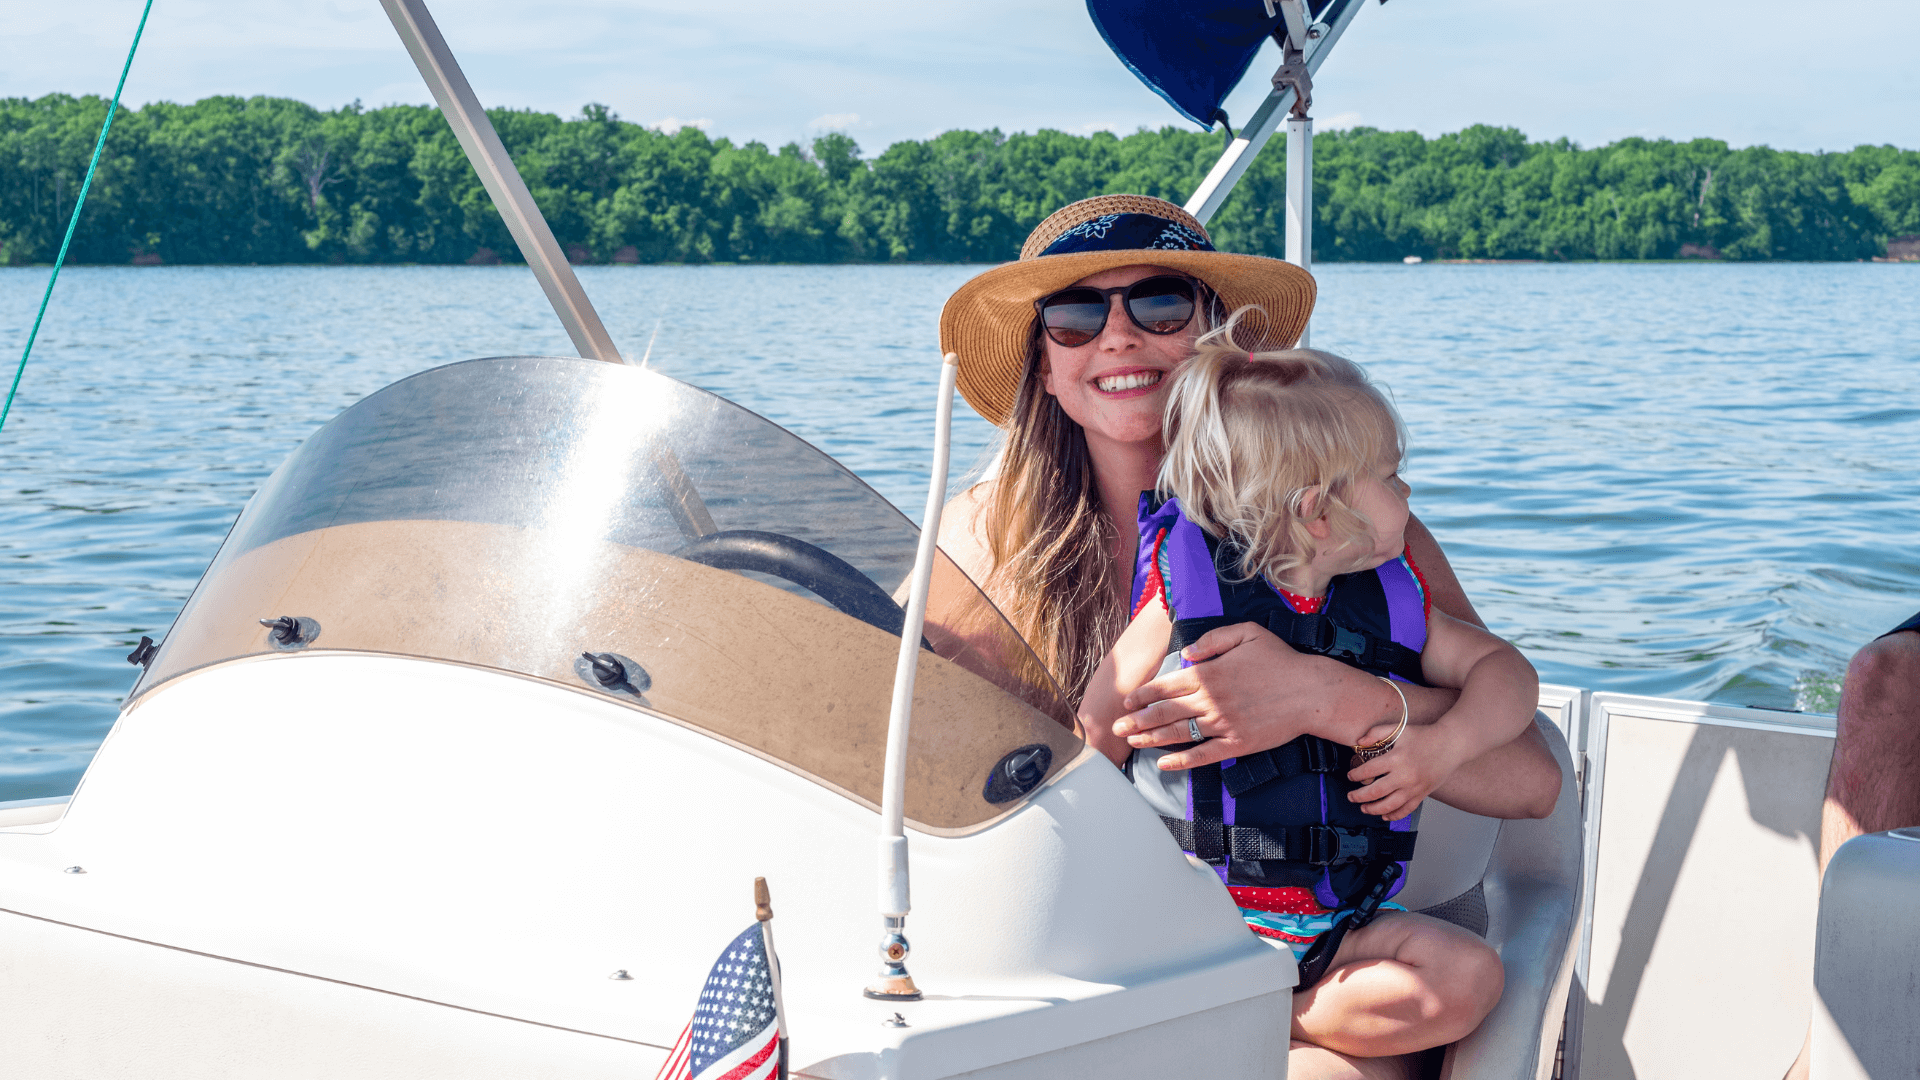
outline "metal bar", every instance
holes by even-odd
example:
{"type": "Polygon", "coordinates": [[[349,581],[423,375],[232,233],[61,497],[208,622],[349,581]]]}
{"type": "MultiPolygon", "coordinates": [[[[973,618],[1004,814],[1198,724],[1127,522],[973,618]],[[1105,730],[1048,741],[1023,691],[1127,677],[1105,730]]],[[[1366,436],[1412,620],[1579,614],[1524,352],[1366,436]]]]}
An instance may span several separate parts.
{"type": "Polygon", "coordinates": [[[1216,163],[1186,204],[1185,209],[1204,225],[1225,201],[1253,159],[1270,139],[1280,118],[1286,116],[1295,96],[1291,89],[1271,92],[1216,163]]]}
{"type": "Polygon", "coordinates": [[[654,444],[652,457],[669,511],[682,531],[692,540],[720,531],[718,527],[673,450],[662,440],[654,444]]]}
{"type": "MultiPolygon", "coordinates": [[[[422,0],[380,0],[458,140],[580,356],[613,363],[625,363],[577,277],[422,0]]],[[[666,495],[668,508],[684,534],[694,540],[719,530],[671,447],[661,444],[655,448],[653,459],[666,495]]]]}
{"type": "MultiPolygon", "coordinates": [[[[1295,95],[1291,89],[1272,91],[1243,127],[1240,134],[1222,155],[1184,206],[1204,225],[1227,199],[1255,157],[1270,139],[1281,120],[1287,116],[1295,95]]],[[[1326,27],[1318,38],[1310,38],[1301,49],[1309,69],[1316,74],[1322,62],[1364,4],[1364,0],[1336,0],[1319,24],[1326,27]]]]}
{"type": "MultiPolygon", "coordinates": [[[[1285,199],[1285,260],[1311,273],[1313,209],[1312,158],[1313,121],[1310,117],[1289,118],[1287,122],[1287,157],[1285,199]]],[[[1301,331],[1294,347],[1309,348],[1310,321],[1301,331]]]]}
{"type": "Polygon", "coordinates": [[[521,177],[422,0],[380,0],[518,246],[581,356],[614,363],[624,362],[521,177]]]}
{"type": "Polygon", "coordinates": [[[1303,43],[1307,41],[1307,29],[1309,17],[1301,0],[1275,0],[1273,7],[1277,9],[1275,13],[1282,17],[1287,34],[1293,41],[1303,43]]]}

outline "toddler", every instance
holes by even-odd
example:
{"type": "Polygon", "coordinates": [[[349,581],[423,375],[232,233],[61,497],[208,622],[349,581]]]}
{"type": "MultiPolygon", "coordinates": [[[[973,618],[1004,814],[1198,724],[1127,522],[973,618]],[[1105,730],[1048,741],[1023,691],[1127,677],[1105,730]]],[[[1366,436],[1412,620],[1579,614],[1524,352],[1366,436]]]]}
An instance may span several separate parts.
{"type": "Polygon", "coordinates": [[[1405,542],[1409,488],[1398,476],[1405,451],[1404,428],[1391,404],[1354,363],[1315,349],[1249,354],[1232,345],[1232,322],[1200,340],[1195,357],[1172,378],[1165,421],[1166,451],[1155,492],[1142,493],[1133,619],[1089,683],[1081,711],[1091,742],[1122,768],[1189,854],[1216,868],[1254,932],[1292,947],[1301,962],[1301,992],[1331,969],[1370,958],[1340,947],[1348,932],[1405,919],[1387,937],[1432,921],[1437,945],[1428,960],[1493,983],[1486,1007],[1498,998],[1499,962],[1483,941],[1387,902],[1405,883],[1421,801],[1461,764],[1517,737],[1533,719],[1538,693],[1534,670],[1510,644],[1432,608],[1405,542]],[[1258,622],[1297,649],[1332,657],[1389,681],[1459,689],[1458,704],[1432,725],[1408,727],[1405,707],[1352,748],[1306,734],[1276,749],[1187,770],[1161,770],[1158,758],[1181,747],[1135,750],[1112,730],[1126,695],[1165,670],[1187,665],[1180,650],[1214,628],[1258,622]]]}

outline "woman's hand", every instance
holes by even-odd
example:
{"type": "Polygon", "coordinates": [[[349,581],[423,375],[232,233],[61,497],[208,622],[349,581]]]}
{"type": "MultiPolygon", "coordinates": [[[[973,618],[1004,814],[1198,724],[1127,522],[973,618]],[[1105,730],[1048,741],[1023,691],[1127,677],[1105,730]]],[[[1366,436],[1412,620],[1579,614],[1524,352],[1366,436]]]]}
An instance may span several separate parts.
{"type": "MultiPolygon", "coordinates": [[[[1447,738],[1444,729],[1434,726],[1408,726],[1389,752],[1362,763],[1348,772],[1349,779],[1363,785],[1348,794],[1349,800],[1360,804],[1364,812],[1395,821],[1410,815],[1429,794],[1446,782],[1463,763],[1455,740],[1447,738]]],[[[1375,742],[1390,735],[1396,725],[1382,725],[1364,737],[1366,742],[1375,742]]]]}
{"type": "Polygon", "coordinates": [[[1135,748],[1175,745],[1191,741],[1187,718],[1197,718],[1205,743],[1160,759],[1162,770],[1186,769],[1283,745],[1306,732],[1348,744],[1390,715],[1397,723],[1401,700],[1381,680],[1333,660],[1299,653],[1259,625],[1247,623],[1216,629],[1186,648],[1182,655],[1196,666],[1165,674],[1136,689],[1123,701],[1128,713],[1115,722],[1114,731],[1135,748]]]}

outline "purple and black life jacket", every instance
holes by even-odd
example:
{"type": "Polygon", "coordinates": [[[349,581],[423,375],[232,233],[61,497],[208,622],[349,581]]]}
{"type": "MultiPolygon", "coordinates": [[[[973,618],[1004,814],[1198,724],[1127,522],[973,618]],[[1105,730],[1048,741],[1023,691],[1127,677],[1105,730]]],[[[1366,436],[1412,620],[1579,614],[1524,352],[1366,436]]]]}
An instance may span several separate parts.
{"type": "MultiPolygon", "coordinates": [[[[1326,909],[1352,908],[1384,878],[1392,884],[1375,902],[1400,891],[1414,849],[1418,812],[1390,824],[1349,802],[1352,748],[1305,734],[1278,748],[1186,771],[1184,800],[1160,788],[1183,774],[1159,772],[1146,757],[1165,752],[1136,751],[1127,771],[1185,850],[1214,866],[1229,886],[1308,887],[1326,909]],[[1184,815],[1169,814],[1185,801],[1184,815]]],[[[1141,541],[1134,579],[1132,610],[1137,611],[1156,576],[1174,620],[1166,671],[1182,648],[1214,628],[1246,622],[1260,623],[1299,651],[1329,656],[1355,667],[1400,681],[1421,684],[1420,653],[1428,637],[1425,585],[1404,555],[1375,569],[1335,577],[1320,613],[1299,614],[1265,580],[1231,581],[1238,555],[1233,541],[1211,537],[1183,514],[1177,498],[1156,502],[1151,492],[1142,494],[1139,517],[1141,541]]]]}

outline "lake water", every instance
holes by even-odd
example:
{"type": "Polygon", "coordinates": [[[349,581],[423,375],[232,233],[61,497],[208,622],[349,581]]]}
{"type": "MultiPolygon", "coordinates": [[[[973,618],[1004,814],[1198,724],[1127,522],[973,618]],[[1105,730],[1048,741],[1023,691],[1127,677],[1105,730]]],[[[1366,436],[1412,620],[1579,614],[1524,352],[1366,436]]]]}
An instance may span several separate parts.
{"type": "MultiPolygon", "coordinates": [[[[1412,429],[1414,508],[1440,538],[1485,618],[1529,655],[1547,682],[1825,712],[1849,653],[1920,606],[1920,265],[1323,266],[1313,343],[1358,359],[1392,389],[1412,429]]],[[[251,491],[315,428],[364,395],[424,367],[478,356],[572,351],[524,268],[167,268],[70,268],[63,275],[0,448],[0,800],[70,792],[134,677],[123,657],[142,634],[161,637],[251,491]]],[[[935,323],[943,298],[980,267],[594,267],[581,274],[617,341],[661,370],[753,408],[823,447],[916,517],[923,500],[937,362],[935,323]]],[[[0,355],[16,359],[48,271],[0,268],[0,355]]],[[[994,432],[961,407],[955,470],[982,459],[994,432]]]]}

